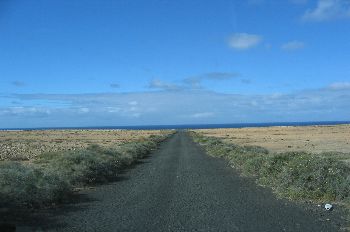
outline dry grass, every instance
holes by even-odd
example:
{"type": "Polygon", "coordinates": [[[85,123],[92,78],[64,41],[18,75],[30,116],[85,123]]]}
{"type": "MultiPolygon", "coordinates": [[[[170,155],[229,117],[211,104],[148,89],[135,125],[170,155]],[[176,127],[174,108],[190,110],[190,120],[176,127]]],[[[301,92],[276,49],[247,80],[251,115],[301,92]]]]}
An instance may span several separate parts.
{"type": "Polygon", "coordinates": [[[85,149],[93,144],[97,144],[103,147],[110,147],[122,144],[126,142],[134,142],[141,141],[148,138],[152,135],[160,135],[169,133],[169,131],[153,130],[30,130],[28,131],[0,131],[0,160],[30,160],[34,159],[43,153],[54,152],[60,152],[85,149]]]}
{"type": "Polygon", "coordinates": [[[284,126],[252,128],[212,129],[200,130],[194,130],[200,132],[205,136],[221,138],[225,142],[236,144],[242,146],[258,146],[263,147],[274,153],[295,152],[300,152],[302,151],[315,154],[328,154],[349,163],[350,159],[350,124],[345,125],[325,126],[284,126]]]}

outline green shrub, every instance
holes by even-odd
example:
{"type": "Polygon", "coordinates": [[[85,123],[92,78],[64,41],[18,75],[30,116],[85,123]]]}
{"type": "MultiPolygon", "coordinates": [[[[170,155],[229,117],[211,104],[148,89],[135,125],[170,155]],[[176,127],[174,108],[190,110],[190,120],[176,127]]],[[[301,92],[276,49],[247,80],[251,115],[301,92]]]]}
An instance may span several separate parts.
{"type": "Polygon", "coordinates": [[[246,152],[248,152],[258,154],[267,154],[270,152],[267,149],[259,146],[244,146],[240,148],[242,149],[246,152]]]}
{"type": "Polygon", "coordinates": [[[51,170],[46,169],[42,169],[33,165],[24,165],[18,162],[8,161],[10,162],[0,163],[0,205],[14,205],[16,206],[24,204],[31,206],[38,206],[53,202],[58,202],[65,198],[71,192],[71,186],[57,173],[51,170]]]}
{"type": "MultiPolygon", "coordinates": [[[[82,185],[99,182],[104,182],[114,177],[124,168],[132,164],[132,163],[148,154],[151,150],[157,147],[157,143],[153,141],[145,141],[141,142],[134,142],[123,144],[115,148],[104,148],[97,145],[93,145],[83,150],[46,154],[40,156],[36,163],[41,165],[48,169],[53,170],[57,172],[73,185],[82,185]]],[[[153,137],[153,139],[158,139],[158,137],[153,137]]]]}
{"type": "Polygon", "coordinates": [[[87,150],[74,151],[70,151],[66,152],[58,153],[52,156],[41,156],[39,160],[35,163],[40,164],[47,170],[52,170],[58,173],[68,182],[74,185],[90,183],[100,181],[104,181],[106,176],[110,175],[111,169],[111,165],[107,157],[93,150],[85,149],[87,150]]]}
{"type": "Polygon", "coordinates": [[[279,195],[294,199],[306,199],[319,201],[324,200],[350,201],[350,168],[344,162],[334,157],[339,157],[339,153],[329,157],[325,154],[321,155],[315,155],[304,152],[288,152],[280,154],[274,153],[269,153],[267,149],[255,146],[239,146],[222,142],[216,138],[202,136],[198,134],[192,133],[196,142],[198,142],[205,147],[209,155],[220,157],[224,157],[229,160],[232,166],[241,170],[244,174],[255,176],[258,183],[274,188],[279,195]]]}
{"type": "Polygon", "coordinates": [[[128,143],[121,145],[119,149],[122,154],[128,153],[126,154],[131,154],[133,158],[141,158],[148,154],[152,149],[156,148],[157,144],[156,142],[150,141],[147,141],[143,142],[134,142],[128,143]]]}
{"type": "Polygon", "coordinates": [[[122,169],[148,154],[151,150],[156,148],[159,142],[164,140],[167,136],[154,136],[149,139],[143,141],[124,144],[120,146],[109,148],[104,148],[97,145],[92,145],[86,149],[81,150],[41,154],[33,164],[24,164],[12,161],[8,162],[0,162],[0,206],[18,207],[29,206],[41,206],[50,203],[59,202],[72,192],[73,187],[99,182],[105,182],[116,176],[122,169]]]}
{"type": "Polygon", "coordinates": [[[244,174],[249,175],[259,176],[260,173],[266,162],[266,157],[259,155],[246,155],[246,159],[242,162],[242,168],[241,168],[244,174]]]}
{"type": "Polygon", "coordinates": [[[282,192],[286,192],[288,195],[292,195],[296,198],[302,198],[309,197],[313,199],[328,200],[344,200],[349,198],[350,188],[350,168],[345,164],[333,158],[324,158],[322,159],[317,156],[314,156],[310,154],[301,153],[293,157],[288,164],[280,174],[279,178],[280,182],[280,186],[284,189],[282,192]]]}

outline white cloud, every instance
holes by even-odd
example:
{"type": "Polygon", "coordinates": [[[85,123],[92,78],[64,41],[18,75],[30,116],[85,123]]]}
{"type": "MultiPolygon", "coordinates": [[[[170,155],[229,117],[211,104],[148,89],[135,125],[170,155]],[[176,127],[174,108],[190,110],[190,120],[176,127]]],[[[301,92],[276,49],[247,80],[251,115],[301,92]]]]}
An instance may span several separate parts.
{"type": "Polygon", "coordinates": [[[138,102],[136,101],[130,101],[128,104],[132,106],[134,106],[138,105],[138,102]]]}
{"type": "Polygon", "coordinates": [[[243,33],[235,33],[237,34],[233,34],[229,39],[228,43],[231,48],[238,50],[246,50],[256,46],[262,41],[262,36],[253,34],[243,33]]]}
{"type": "Polygon", "coordinates": [[[214,115],[214,113],[212,112],[202,112],[198,113],[195,113],[190,115],[190,117],[195,118],[204,118],[213,117],[214,115]]]}
{"type": "Polygon", "coordinates": [[[240,74],[232,72],[209,72],[211,73],[206,73],[199,75],[186,78],[182,81],[188,86],[185,86],[185,88],[194,89],[198,89],[203,88],[202,86],[202,82],[207,80],[214,81],[222,81],[232,79],[240,76],[240,74]]]}
{"type": "Polygon", "coordinates": [[[350,18],[350,1],[348,0],[318,0],[317,6],[313,9],[309,9],[302,17],[303,20],[308,21],[319,21],[317,22],[337,19],[346,18],[350,18]]]}
{"type": "Polygon", "coordinates": [[[11,107],[5,108],[0,110],[0,115],[20,116],[37,116],[41,117],[43,116],[50,115],[51,113],[51,109],[43,107],[29,107],[20,106],[16,107],[11,107]]]}
{"type": "Polygon", "coordinates": [[[305,43],[300,41],[298,41],[294,40],[296,41],[291,41],[281,45],[281,49],[282,49],[286,51],[293,51],[303,49],[305,47],[305,43]]]}
{"type": "Polygon", "coordinates": [[[329,88],[327,89],[334,90],[350,90],[350,82],[335,82],[337,83],[333,83],[327,87],[329,88]]]}
{"type": "Polygon", "coordinates": [[[155,79],[150,82],[148,87],[150,88],[164,90],[178,90],[182,88],[178,85],[172,83],[168,83],[160,80],[159,79],[155,79]]]}
{"type": "Polygon", "coordinates": [[[106,107],[106,111],[109,113],[117,113],[121,111],[121,108],[119,107],[106,107]]]}
{"type": "Polygon", "coordinates": [[[188,77],[182,80],[177,83],[165,82],[161,80],[157,79],[151,80],[148,86],[148,87],[152,89],[155,89],[167,91],[182,91],[189,90],[202,89],[203,88],[202,83],[205,81],[223,81],[235,78],[240,76],[240,74],[235,72],[207,72],[209,73],[204,73],[199,75],[188,77]]]}
{"type": "Polygon", "coordinates": [[[137,107],[133,106],[127,109],[127,110],[131,112],[137,111],[139,109],[137,107]]]}
{"type": "Polygon", "coordinates": [[[78,112],[79,110],[79,113],[89,113],[90,111],[90,109],[85,107],[81,107],[83,108],[79,108],[78,112]]]}
{"type": "Polygon", "coordinates": [[[240,76],[240,74],[233,72],[209,72],[211,73],[206,73],[198,76],[198,78],[203,79],[220,80],[225,80],[233,78],[240,76]]]}
{"type": "Polygon", "coordinates": [[[131,116],[137,118],[141,116],[141,113],[135,113],[131,114],[131,116]]]}

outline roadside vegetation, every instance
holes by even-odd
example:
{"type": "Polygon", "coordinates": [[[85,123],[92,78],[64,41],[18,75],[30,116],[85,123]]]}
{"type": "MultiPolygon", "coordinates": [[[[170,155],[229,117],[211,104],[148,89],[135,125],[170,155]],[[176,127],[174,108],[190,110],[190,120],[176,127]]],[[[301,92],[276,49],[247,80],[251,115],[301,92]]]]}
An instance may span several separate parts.
{"type": "Polygon", "coordinates": [[[14,208],[29,207],[39,207],[61,202],[68,198],[74,191],[75,188],[97,183],[101,183],[115,179],[122,170],[144,157],[157,147],[159,143],[166,139],[169,135],[153,135],[143,141],[131,142],[106,148],[98,145],[92,145],[85,149],[60,152],[53,152],[40,154],[35,160],[29,162],[7,161],[0,162],[0,207],[14,208]]]}
{"type": "Polygon", "coordinates": [[[242,174],[248,176],[254,176],[260,185],[271,187],[279,196],[296,200],[310,200],[314,202],[338,202],[344,204],[348,207],[350,206],[350,167],[342,161],[336,158],[338,154],[333,156],[328,153],[323,155],[299,152],[272,153],[263,147],[253,146],[240,146],[230,143],[225,143],[220,139],[212,137],[207,137],[195,132],[191,132],[195,141],[204,147],[209,155],[217,157],[222,157],[228,160],[233,167],[241,171],[242,174]]]}

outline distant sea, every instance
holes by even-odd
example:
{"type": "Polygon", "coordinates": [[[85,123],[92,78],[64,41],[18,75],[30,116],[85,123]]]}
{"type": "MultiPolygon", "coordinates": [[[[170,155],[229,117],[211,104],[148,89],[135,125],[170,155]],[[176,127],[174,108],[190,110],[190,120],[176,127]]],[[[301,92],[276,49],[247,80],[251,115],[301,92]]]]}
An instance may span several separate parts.
{"type": "Polygon", "coordinates": [[[323,125],[333,125],[346,124],[350,124],[350,121],[320,121],[318,122],[281,122],[259,123],[238,123],[216,124],[195,124],[173,125],[152,125],[130,126],[102,126],[80,127],[50,127],[28,128],[0,128],[0,130],[51,130],[74,129],[79,129],[86,130],[88,129],[93,130],[104,129],[108,130],[117,129],[142,130],[150,130],[173,129],[202,129],[225,128],[234,128],[255,127],[259,127],[282,126],[300,126],[323,125]]]}

